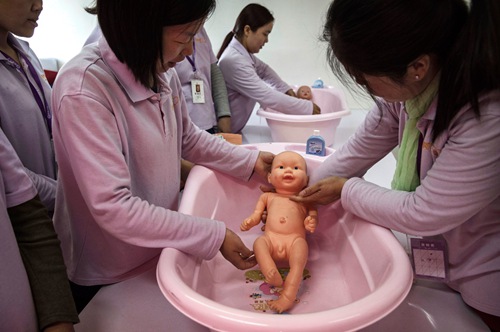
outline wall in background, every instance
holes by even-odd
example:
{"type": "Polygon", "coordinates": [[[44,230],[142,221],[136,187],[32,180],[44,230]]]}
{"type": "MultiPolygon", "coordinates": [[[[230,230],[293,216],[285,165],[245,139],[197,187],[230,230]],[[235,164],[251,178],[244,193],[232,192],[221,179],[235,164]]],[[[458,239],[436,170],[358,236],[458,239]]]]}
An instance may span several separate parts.
{"type": "MultiPolygon", "coordinates": [[[[268,64],[289,84],[312,84],[317,78],[321,78],[328,85],[340,85],[331,72],[326,61],[326,44],[320,40],[326,12],[331,0],[267,0],[255,1],[233,0],[217,0],[217,8],[215,12],[205,24],[216,54],[227,33],[232,30],[236,18],[243,7],[249,3],[257,2],[267,7],[273,14],[275,18],[274,28],[269,38],[269,43],[256,55],[262,60],[268,64]]],[[[96,24],[97,18],[85,12],[83,8],[91,4],[91,0],[44,0],[44,10],[38,22],[39,26],[35,31],[35,35],[28,40],[31,46],[40,58],[57,58],[62,64],[77,54],[88,36],[96,24]]],[[[350,109],[368,109],[372,104],[371,100],[360,94],[352,95],[351,91],[346,89],[346,95],[350,109]]]]}
{"type": "Polygon", "coordinates": [[[39,58],[56,58],[62,63],[66,62],[78,53],[97,21],[96,17],[87,13],[83,8],[91,3],[91,0],[43,0],[43,6],[44,8],[38,21],[38,27],[36,28],[34,36],[27,40],[39,58]]]}

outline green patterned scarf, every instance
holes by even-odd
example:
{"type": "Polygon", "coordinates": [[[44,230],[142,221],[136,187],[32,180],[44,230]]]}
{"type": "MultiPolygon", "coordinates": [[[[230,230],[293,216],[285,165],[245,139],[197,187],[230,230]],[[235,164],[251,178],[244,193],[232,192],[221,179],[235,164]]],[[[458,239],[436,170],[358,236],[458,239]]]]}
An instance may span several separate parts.
{"type": "Polygon", "coordinates": [[[425,90],[419,95],[412,99],[405,102],[405,106],[408,117],[404,130],[397,161],[396,169],[391,186],[393,189],[405,191],[414,191],[420,183],[420,181],[417,170],[417,155],[420,133],[416,126],[418,121],[428,108],[437,93],[439,85],[439,75],[438,73],[425,90]]]}

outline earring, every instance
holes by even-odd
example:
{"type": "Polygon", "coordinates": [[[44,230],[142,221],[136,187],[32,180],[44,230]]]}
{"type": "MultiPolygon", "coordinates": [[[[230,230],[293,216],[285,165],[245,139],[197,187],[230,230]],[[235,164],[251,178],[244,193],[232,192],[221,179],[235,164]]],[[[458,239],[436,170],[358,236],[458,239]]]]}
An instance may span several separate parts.
{"type": "Polygon", "coordinates": [[[415,75],[415,80],[419,81],[418,80],[420,79],[419,75],[415,75]]]}

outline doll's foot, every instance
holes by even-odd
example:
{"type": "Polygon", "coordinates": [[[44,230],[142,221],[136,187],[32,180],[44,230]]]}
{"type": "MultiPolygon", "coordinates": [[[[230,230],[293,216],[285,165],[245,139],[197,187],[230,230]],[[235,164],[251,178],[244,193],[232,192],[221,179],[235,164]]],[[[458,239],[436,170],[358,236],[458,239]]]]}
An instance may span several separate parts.
{"type": "Polygon", "coordinates": [[[291,300],[287,297],[283,295],[279,295],[281,296],[276,300],[271,300],[267,301],[268,306],[274,311],[278,313],[282,313],[292,308],[296,302],[295,300],[291,300]]]}
{"type": "Polygon", "coordinates": [[[276,268],[273,268],[263,275],[265,275],[265,282],[273,286],[278,287],[282,286],[283,282],[283,280],[279,272],[276,268]]]}

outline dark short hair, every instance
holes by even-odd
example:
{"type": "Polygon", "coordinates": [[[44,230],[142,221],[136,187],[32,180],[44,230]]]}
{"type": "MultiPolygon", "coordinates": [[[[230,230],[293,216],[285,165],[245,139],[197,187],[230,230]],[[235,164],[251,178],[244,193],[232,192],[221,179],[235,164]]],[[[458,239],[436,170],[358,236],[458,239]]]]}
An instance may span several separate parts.
{"type": "Polygon", "coordinates": [[[162,56],[162,42],[163,28],[167,26],[181,25],[205,19],[215,10],[216,0],[144,0],[140,1],[134,0],[95,0],[95,7],[87,8],[88,12],[97,14],[100,27],[105,38],[118,59],[129,67],[136,79],[149,88],[151,77],[156,84],[157,76],[157,67],[158,61],[162,56]]]}

